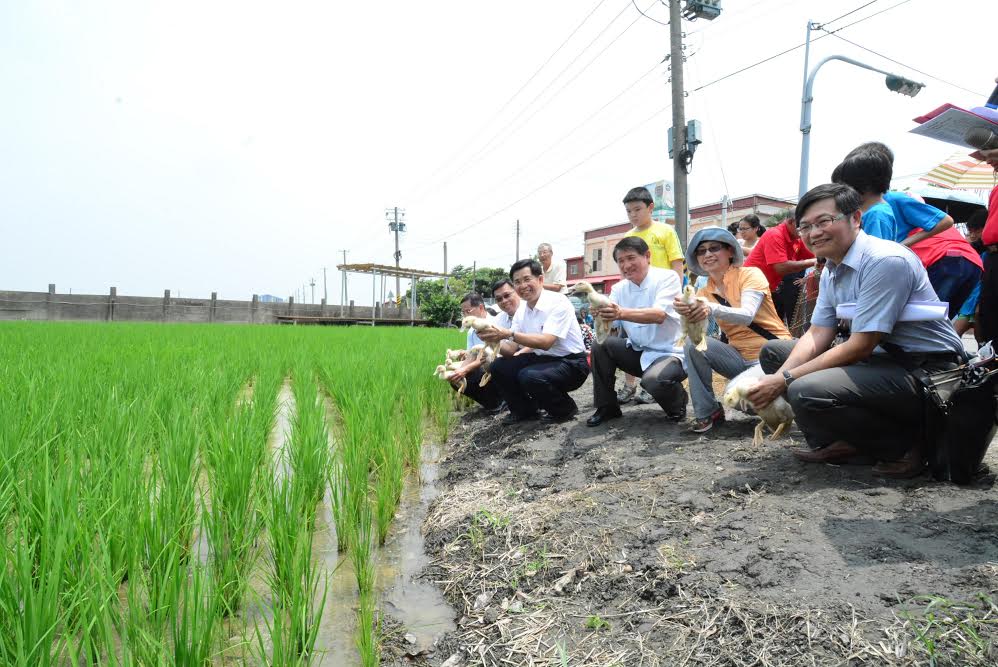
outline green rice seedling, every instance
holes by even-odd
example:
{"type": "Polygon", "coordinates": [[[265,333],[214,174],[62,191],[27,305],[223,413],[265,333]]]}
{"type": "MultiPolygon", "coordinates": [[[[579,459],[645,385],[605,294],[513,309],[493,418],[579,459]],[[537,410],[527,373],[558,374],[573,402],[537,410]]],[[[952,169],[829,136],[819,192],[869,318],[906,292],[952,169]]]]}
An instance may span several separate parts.
{"type": "Polygon", "coordinates": [[[208,538],[214,582],[217,587],[223,612],[230,615],[238,609],[245,590],[249,573],[256,560],[256,543],[263,526],[263,516],[257,507],[265,474],[270,473],[266,464],[266,438],[262,438],[253,415],[255,404],[236,407],[231,417],[217,427],[207,448],[211,503],[202,513],[204,527],[208,538]]]}
{"type": "Polygon", "coordinates": [[[374,530],[372,519],[372,511],[370,501],[365,497],[360,501],[360,505],[356,510],[356,522],[352,525],[351,546],[351,557],[355,572],[358,589],[362,595],[372,593],[374,589],[375,580],[374,557],[374,530]]]}
{"type": "Polygon", "coordinates": [[[331,456],[328,433],[325,420],[325,407],[319,400],[318,386],[313,374],[299,367],[295,374],[292,386],[295,399],[295,412],[292,422],[291,436],[288,449],[290,466],[295,484],[300,490],[310,524],[314,518],[315,508],[324,496],[331,456]]]}
{"type": "Polygon", "coordinates": [[[325,581],[312,559],[312,531],[301,515],[311,498],[307,490],[298,489],[289,477],[275,480],[269,500],[267,522],[270,550],[268,578],[274,602],[273,620],[264,621],[270,641],[269,651],[263,634],[257,626],[257,647],[261,660],[272,665],[305,665],[312,664],[319,623],[326,598],[325,581]]]}
{"type": "Polygon", "coordinates": [[[178,577],[173,584],[178,589],[174,597],[178,600],[177,613],[170,617],[170,633],[173,651],[171,664],[181,667],[203,667],[209,664],[215,651],[215,638],[218,627],[217,620],[221,612],[222,602],[218,591],[211,586],[211,577],[205,569],[199,566],[194,566],[189,577],[178,577]]]}
{"type": "Polygon", "coordinates": [[[4,539],[4,570],[0,582],[0,663],[22,667],[44,667],[61,663],[67,642],[57,633],[74,608],[63,604],[63,580],[75,525],[70,517],[61,515],[60,493],[66,492],[67,473],[63,472],[53,481],[57,486],[48,504],[38,509],[42,520],[43,532],[39,534],[28,518],[19,518],[4,539]]]}
{"type": "Polygon", "coordinates": [[[375,596],[371,593],[362,593],[359,598],[358,615],[358,625],[356,643],[362,667],[376,667],[381,664],[380,655],[380,622],[375,619],[375,596]]]}

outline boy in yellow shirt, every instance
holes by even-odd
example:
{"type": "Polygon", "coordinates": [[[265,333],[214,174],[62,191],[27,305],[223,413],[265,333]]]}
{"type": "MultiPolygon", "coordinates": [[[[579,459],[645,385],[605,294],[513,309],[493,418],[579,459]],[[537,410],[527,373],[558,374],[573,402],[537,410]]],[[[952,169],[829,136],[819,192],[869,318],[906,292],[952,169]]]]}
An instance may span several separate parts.
{"type": "MultiPolygon", "coordinates": [[[[633,228],[624,236],[638,236],[646,242],[651,252],[651,265],[658,268],[671,269],[678,273],[682,284],[684,265],[684,255],[676,231],[668,224],[653,221],[654,199],[649,190],[644,187],[631,188],[623,200],[628,219],[633,228]]],[[[625,374],[625,385],[617,393],[618,403],[628,403],[633,397],[638,403],[651,403],[655,400],[643,390],[637,391],[637,378],[625,374]]]]}

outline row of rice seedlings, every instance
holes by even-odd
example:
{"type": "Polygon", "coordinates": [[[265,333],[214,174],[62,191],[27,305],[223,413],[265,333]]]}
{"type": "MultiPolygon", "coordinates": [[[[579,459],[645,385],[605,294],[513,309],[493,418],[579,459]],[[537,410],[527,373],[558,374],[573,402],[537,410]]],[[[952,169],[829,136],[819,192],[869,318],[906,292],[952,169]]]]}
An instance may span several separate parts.
{"type": "Polygon", "coordinates": [[[322,404],[314,375],[302,364],[295,368],[292,385],[294,404],[290,433],[277,464],[288,474],[273,475],[267,505],[267,528],[270,545],[268,578],[274,603],[273,617],[266,623],[269,649],[261,631],[257,629],[257,649],[260,659],[272,665],[311,665],[317,657],[315,649],[321,615],[326,603],[327,578],[313,558],[313,532],[318,505],[324,495],[332,458],[322,404]]]}
{"type": "Polygon", "coordinates": [[[278,382],[275,378],[256,383],[252,400],[233,406],[227,419],[213,426],[205,451],[210,487],[210,504],[202,511],[202,524],[208,539],[213,579],[219,590],[222,612],[226,615],[234,614],[240,607],[247,588],[248,578],[256,562],[258,554],[258,539],[265,523],[260,504],[270,483],[268,438],[273,422],[278,382]]]}

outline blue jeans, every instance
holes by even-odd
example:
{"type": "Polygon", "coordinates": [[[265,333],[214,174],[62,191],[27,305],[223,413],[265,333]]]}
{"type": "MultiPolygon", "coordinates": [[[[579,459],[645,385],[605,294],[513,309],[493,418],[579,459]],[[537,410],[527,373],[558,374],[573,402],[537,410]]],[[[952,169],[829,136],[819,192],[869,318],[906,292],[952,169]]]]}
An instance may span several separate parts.
{"type": "Polygon", "coordinates": [[[976,285],[981,279],[982,273],[980,268],[975,264],[963,256],[948,256],[942,258],[927,268],[928,278],[940,301],[949,302],[949,319],[955,318],[959,313],[961,307],[970,295],[976,285]]]}

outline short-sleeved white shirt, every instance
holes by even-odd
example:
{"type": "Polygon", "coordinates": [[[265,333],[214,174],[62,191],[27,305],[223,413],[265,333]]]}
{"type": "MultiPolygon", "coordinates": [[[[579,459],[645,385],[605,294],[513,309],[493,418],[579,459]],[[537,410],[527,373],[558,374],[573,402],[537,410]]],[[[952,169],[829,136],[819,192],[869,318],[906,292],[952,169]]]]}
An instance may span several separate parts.
{"type": "MultiPolygon", "coordinates": [[[[500,312],[494,317],[493,321],[496,326],[503,329],[512,329],[513,317],[509,315],[504,311],[500,310],[500,312]]],[[[522,300],[518,307],[518,309],[523,307],[523,303],[522,300]]]]}
{"type": "Polygon", "coordinates": [[[536,354],[562,357],[571,354],[586,352],[581,330],[577,321],[573,305],[565,295],[548,290],[541,290],[541,293],[533,309],[524,300],[513,317],[512,330],[519,333],[535,334],[542,333],[555,335],[557,340],[549,350],[534,349],[536,354]]]}
{"type": "Polygon", "coordinates": [[[567,291],[567,271],[565,262],[552,258],[549,270],[543,272],[545,285],[549,285],[558,284],[562,286],[560,291],[563,293],[567,291]]]}
{"type": "Polygon", "coordinates": [[[663,356],[674,356],[685,362],[682,348],[674,345],[681,332],[678,314],[674,307],[674,300],[681,290],[680,280],[676,271],[649,266],[648,274],[639,286],[629,280],[623,280],[615,284],[611,290],[610,300],[623,308],[655,308],[663,310],[666,314],[666,320],[660,324],[642,324],[626,321],[618,321],[614,323],[621,328],[626,336],[628,346],[641,352],[641,367],[643,371],[663,356]]]}

